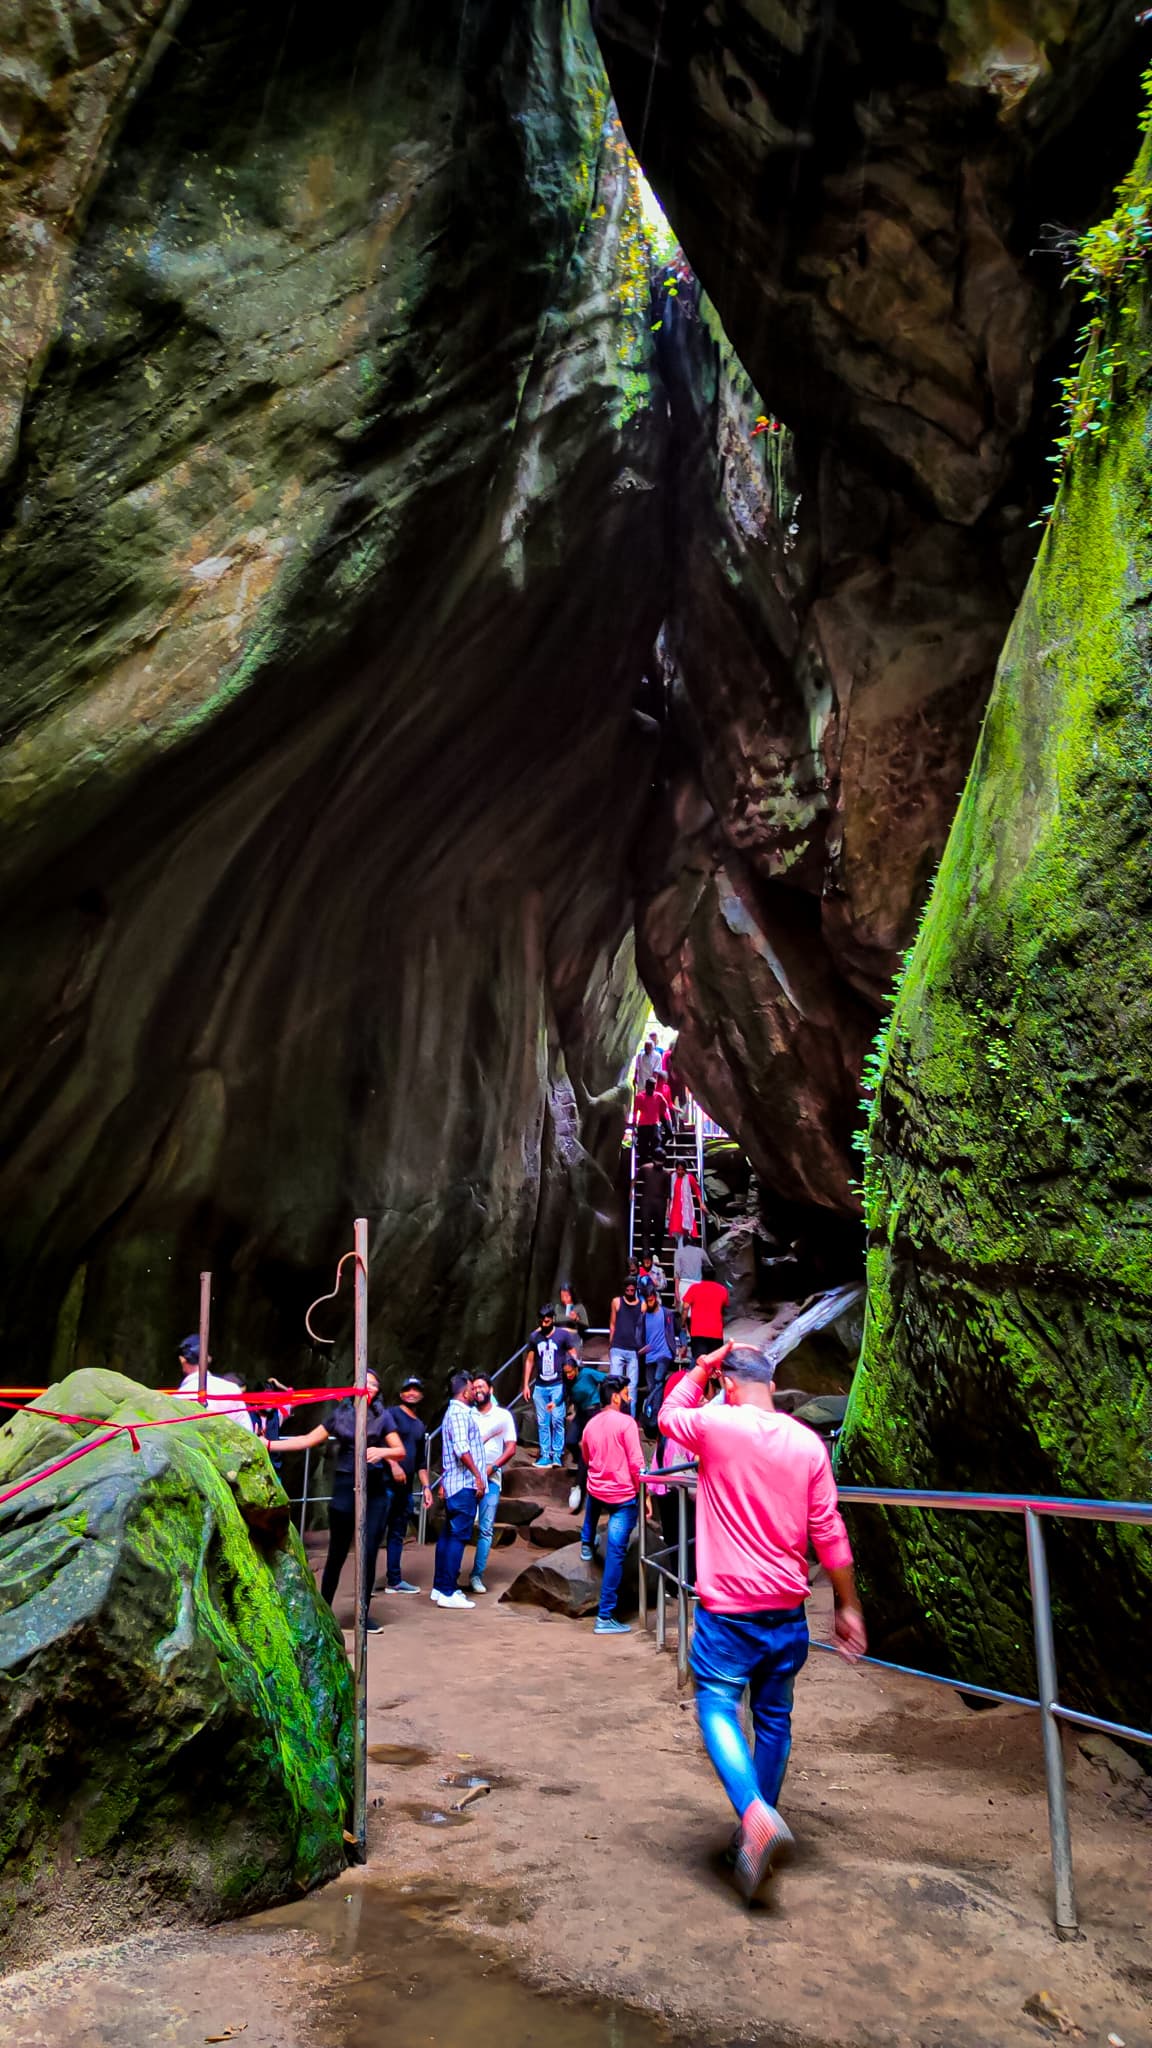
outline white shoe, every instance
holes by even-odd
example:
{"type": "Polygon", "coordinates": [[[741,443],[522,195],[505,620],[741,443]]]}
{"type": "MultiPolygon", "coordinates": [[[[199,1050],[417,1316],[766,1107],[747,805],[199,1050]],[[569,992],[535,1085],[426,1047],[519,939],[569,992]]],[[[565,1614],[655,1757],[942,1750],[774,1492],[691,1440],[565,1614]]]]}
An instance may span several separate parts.
{"type": "Polygon", "coordinates": [[[432,1604],[441,1605],[444,1597],[438,1590],[433,1589],[430,1593],[429,1597],[432,1604]]]}
{"type": "Polygon", "coordinates": [[[473,1609],[475,1603],[458,1590],[449,1596],[442,1595],[438,1596],[438,1604],[443,1608],[473,1609]]]}
{"type": "Polygon", "coordinates": [[[579,1510],[581,1503],[581,1490],[579,1485],[574,1485],[570,1491],[568,1499],[568,1507],[570,1511],[574,1513],[579,1510]]]}
{"type": "Polygon", "coordinates": [[[482,1579],[474,1573],[469,1580],[469,1591],[481,1595],[485,1595],[488,1589],[482,1579]]]}

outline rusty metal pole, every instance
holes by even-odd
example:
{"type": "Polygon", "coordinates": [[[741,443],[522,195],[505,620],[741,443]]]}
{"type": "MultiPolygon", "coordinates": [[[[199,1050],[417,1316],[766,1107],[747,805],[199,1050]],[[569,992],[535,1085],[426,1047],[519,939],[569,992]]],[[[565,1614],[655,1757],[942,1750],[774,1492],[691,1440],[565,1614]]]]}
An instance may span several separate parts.
{"type": "Polygon", "coordinates": [[[197,1397],[202,1406],[207,1406],[207,1379],[209,1344],[212,1275],[210,1271],[201,1271],[200,1277],[199,1326],[199,1351],[197,1397]]]}
{"type": "Polygon", "coordinates": [[[355,1704],[354,1737],[354,1808],[353,1831],[358,1860],[366,1861],[367,1765],[367,1689],[366,1612],[372,1589],[367,1583],[366,1528],[368,1314],[368,1220],[359,1217],[354,1224],[355,1280],[354,1311],[354,1383],[356,1387],[354,1453],[354,1547],[355,1567],[354,1682],[355,1704]]]}

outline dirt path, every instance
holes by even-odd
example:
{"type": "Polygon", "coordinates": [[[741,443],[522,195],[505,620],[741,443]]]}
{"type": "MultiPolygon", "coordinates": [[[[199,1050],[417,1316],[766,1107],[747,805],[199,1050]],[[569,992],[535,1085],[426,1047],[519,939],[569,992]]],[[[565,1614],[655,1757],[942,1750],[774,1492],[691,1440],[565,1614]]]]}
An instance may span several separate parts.
{"type": "MultiPolygon", "coordinates": [[[[738,1904],[718,1858],[731,1824],[668,1658],[643,1637],[596,1639],[591,1626],[501,1604],[498,1595],[528,1555],[520,1545],[492,1555],[489,1596],[471,1612],[441,1613],[424,1598],[377,1598],[385,1633],[370,1640],[370,1864],[310,1900],[229,1929],[125,1943],[6,1981],[0,2019],[2,2048],[192,2048],[231,2027],[247,2048],[528,2048],[546,2031],[555,2048],[657,2048],[673,2038],[871,2048],[997,2048],[1058,2038],[1022,2008],[1043,1991],[1087,2042],[1152,2048],[1152,1826],[1124,1812],[1108,1774],[1079,1760],[1071,1800],[1084,1941],[1062,1946],[1051,1933],[1043,1779],[1035,1718],[1010,1708],[973,1716],[947,1694],[814,1655],[797,1687],[796,1744],[784,1802],[800,1851],[767,1907],[738,1904]],[[464,1789],[441,1782],[449,1774],[486,1776],[494,1788],[461,1818],[449,1811],[464,1789]],[[544,2007],[524,1984],[598,1995],[602,2003],[544,2007]]],[[[408,1550],[406,1569],[428,1585],[432,1558],[408,1550]]],[[[827,1631],[826,1601],[816,1596],[813,1631],[827,1631]]]]}
{"type": "MultiPolygon", "coordinates": [[[[391,1882],[456,1881],[511,1887],[531,1916],[500,1929],[499,1943],[544,1982],[607,1992],[688,2026],[729,2036],[779,2032],[815,2042],[997,2044],[1044,2037],[1022,2005],[1043,1989],[1091,2041],[1116,2032],[1130,2048],[1151,2048],[1152,1827],[1118,1812],[1109,1777],[1081,1760],[1072,1794],[1077,1876],[1086,1940],[1061,1945],[1050,1931],[1046,1817],[1037,1720],[1023,1709],[972,1714],[949,1694],[814,1654],[797,1687],[796,1740],[784,1804],[800,1849],[767,1909],[742,1909],[717,1861],[732,1822],[699,1745],[690,1700],[677,1694],[674,1663],[644,1638],[597,1639],[593,1627],[498,1603],[523,1551],[494,1552],[487,1596],[472,1613],[440,1613],[425,1598],[378,1601],[388,1629],[372,1642],[371,1740],[426,1746],[430,1762],[403,1769],[372,1765],[371,1865],[391,1882]],[[410,1809],[450,1798],[439,1778],[449,1769],[482,1770],[504,1781],[455,1829],[422,1826],[410,1809]]],[[[816,1596],[812,1630],[828,1634],[827,1596],[816,1596]]]]}

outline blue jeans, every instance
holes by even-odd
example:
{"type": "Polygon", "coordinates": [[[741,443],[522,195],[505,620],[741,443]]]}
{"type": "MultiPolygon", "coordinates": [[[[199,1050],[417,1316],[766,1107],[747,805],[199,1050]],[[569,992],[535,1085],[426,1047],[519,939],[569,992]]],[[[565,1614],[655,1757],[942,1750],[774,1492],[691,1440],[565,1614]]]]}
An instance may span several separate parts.
{"type": "Polygon", "coordinates": [[[635,1414],[636,1410],[639,1378],[639,1357],[637,1351],[613,1347],[610,1351],[609,1360],[610,1374],[627,1380],[630,1391],[631,1412],[635,1414]]]}
{"type": "Polygon", "coordinates": [[[482,1579],[491,1549],[497,1508],[500,1502],[502,1489],[500,1476],[490,1476],[487,1491],[479,1506],[474,1575],[482,1579]]]}
{"type": "Polygon", "coordinates": [[[559,1465],[563,1462],[566,1394],[564,1381],[546,1385],[538,1380],[533,1389],[533,1399],[539,1439],[539,1459],[541,1463],[559,1465]]]}
{"type": "Polygon", "coordinates": [[[607,1513],[608,1519],[604,1566],[599,1609],[599,1619],[614,1619],[625,1556],[638,1520],[638,1502],[634,1500],[619,1504],[610,1504],[598,1501],[590,1493],[587,1498],[581,1541],[592,1549],[601,1515],[607,1513]]]}
{"type": "Polygon", "coordinates": [[[466,1545],[470,1539],[477,1512],[478,1498],[474,1485],[469,1485],[446,1497],[444,1523],[436,1544],[433,1589],[446,1596],[457,1591],[460,1569],[466,1545]]]}
{"type": "Polygon", "coordinates": [[[698,1608],[689,1663],[695,1679],[698,1720],[707,1753],[739,1818],[757,1798],[775,1807],[783,1783],[791,1747],[791,1715],[795,1675],[807,1659],[809,1640],[805,1608],[732,1615],[717,1614],[698,1608]],[[755,1738],[755,1758],[749,1753],[739,1714],[744,1686],[748,1685],[755,1738]]]}
{"type": "Polygon", "coordinates": [[[391,1587],[397,1586],[402,1578],[402,1552],[411,1512],[411,1482],[406,1480],[400,1486],[393,1482],[389,1485],[386,1527],[387,1567],[387,1584],[391,1587]]]}

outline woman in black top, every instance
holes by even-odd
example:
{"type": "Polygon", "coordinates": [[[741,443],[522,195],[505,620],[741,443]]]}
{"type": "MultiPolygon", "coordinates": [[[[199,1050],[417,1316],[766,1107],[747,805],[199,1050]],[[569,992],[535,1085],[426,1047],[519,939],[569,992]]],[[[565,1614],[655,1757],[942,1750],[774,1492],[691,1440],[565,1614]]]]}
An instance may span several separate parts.
{"type": "MultiPolygon", "coordinates": [[[[354,1535],[354,1469],[357,1396],[346,1396],[338,1402],[327,1422],[298,1437],[279,1438],[276,1455],[313,1448],[331,1438],[337,1445],[332,1496],[329,1506],[329,1546],[321,1582],[322,1597],[332,1605],[354,1535]]],[[[368,1632],[379,1632],[381,1626],[370,1618],[368,1611],[390,1501],[390,1480],[403,1480],[405,1447],[393,1424],[392,1411],[380,1400],[378,1376],[370,1369],[367,1375],[367,1459],[365,1519],[364,1617],[368,1632]]]]}

